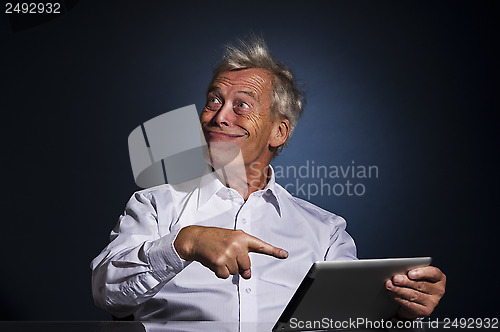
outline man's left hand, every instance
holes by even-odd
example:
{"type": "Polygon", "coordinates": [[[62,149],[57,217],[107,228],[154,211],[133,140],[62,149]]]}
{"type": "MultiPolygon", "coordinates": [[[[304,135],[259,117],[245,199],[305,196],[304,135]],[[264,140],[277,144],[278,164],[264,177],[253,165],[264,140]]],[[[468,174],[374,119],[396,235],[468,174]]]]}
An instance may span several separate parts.
{"type": "Polygon", "coordinates": [[[396,317],[402,319],[414,319],[420,317],[427,317],[432,313],[445,292],[446,276],[436,267],[429,266],[414,269],[408,272],[407,275],[396,275],[385,283],[391,297],[401,306],[396,317]]]}

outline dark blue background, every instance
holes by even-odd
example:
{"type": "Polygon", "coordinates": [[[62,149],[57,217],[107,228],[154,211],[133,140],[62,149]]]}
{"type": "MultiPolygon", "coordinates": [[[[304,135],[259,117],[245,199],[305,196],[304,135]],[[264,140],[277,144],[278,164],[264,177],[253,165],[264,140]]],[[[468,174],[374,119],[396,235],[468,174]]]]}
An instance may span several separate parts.
{"type": "Polygon", "coordinates": [[[161,113],[194,103],[202,110],[205,89],[224,43],[252,32],[263,35],[275,56],[287,63],[306,86],[308,105],[289,147],[273,164],[303,166],[307,160],[323,165],[377,165],[380,177],[362,181],[367,188],[364,196],[314,196],[311,201],[348,219],[348,230],[356,240],[360,258],[420,256],[430,255],[448,277],[447,292],[433,317],[498,317],[497,233],[498,229],[498,149],[499,135],[498,96],[498,12],[490,1],[369,1],[191,2],[172,4],[166,1],[81,1],[65,14],[46,23],[14,32],[15,22],[0,14],[1,47],[2,175],[2,242],[0,286],[0,318],[4,320],[106,320],[111,316],[94,306],[91,295],[89,263],[107,243],[109,234],[130,195],[138,189],[134,184],[128,154],[127,137],[135,127],[161,113]]]}

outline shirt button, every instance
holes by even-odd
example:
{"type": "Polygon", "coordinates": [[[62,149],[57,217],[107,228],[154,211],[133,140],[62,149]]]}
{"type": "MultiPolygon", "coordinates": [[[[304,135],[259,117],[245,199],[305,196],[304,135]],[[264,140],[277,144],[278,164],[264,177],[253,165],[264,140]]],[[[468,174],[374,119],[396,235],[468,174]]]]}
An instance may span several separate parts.
{"type": "Polygon", "coordinates": [[[251,292],[251,288],[246,288],[246,292],[249,293],[251,292]]]}
{"type": "Polygon", "coordinates": [[[242,220],[243,225],[244,224],[248,223],[247,222],[247,221],[244,217],[242,220]]]}

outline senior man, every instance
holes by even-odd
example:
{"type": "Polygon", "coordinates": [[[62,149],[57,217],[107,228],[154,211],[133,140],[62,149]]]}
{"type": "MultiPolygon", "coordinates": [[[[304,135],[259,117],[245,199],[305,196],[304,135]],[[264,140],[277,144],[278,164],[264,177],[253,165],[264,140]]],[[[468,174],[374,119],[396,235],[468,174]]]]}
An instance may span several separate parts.
{"type": "MultiPolygon", "coordinates": [[[[93,262],[93,293],[96,304],[118,317],[133,315],[136,320],[201,320],[275,322],[312,264],[319,260],[345,260],[356,259],[355,243],[345,230],[346,224],[343,219],[308,202],[292,196],[276,182],[270,163],[288,141],[303,110],[304,98],[288,68],[272,58],[264,42],[256,38],[237,47],[229,46],[208,88],[206,103],[199,119],[208,145],[208,161],[215,171],[200,178],[177,185],[164,185],[137,192],[131,198],[111,235],[111,242],[93,262]]],[[[412,270],[406,275],[396,275],[385,286],[400,306],[398,317],[404,320],[430,315],[444,293],[446,276],[434,266],[412,270]]]]}

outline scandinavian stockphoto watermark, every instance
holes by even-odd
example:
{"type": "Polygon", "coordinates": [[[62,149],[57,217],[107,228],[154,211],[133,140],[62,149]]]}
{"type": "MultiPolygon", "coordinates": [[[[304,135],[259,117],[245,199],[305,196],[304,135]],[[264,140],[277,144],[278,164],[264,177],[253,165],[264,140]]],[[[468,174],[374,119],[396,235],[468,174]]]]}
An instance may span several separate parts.
{"type": "Polygon", "coordinates": [[[369,181],[379,178],[379,167],[376,165],[365,165],[356,163],[353,159],[349,164],[327,165],[317,163],[313,160],[306,160],[302,165],[288,165],[286,166],[278,165],[274,167],[276,181],[294,196],[302,197],[308,200],[316,196],[349,196],[358,197],[367,194],[367,185],[369,181]]]}
{"type": "MultiPolygon", "coordinates": [[[[130,160],[135,181],[139,187],[146,188],[166,183],[175,184],[191,180],[212,171],[207,164],[207,144],[201,129],[195,105],[191,105],[167,112],[145,122],[133,130],[128,138],[130,160]]],[[[336,164],[323,164],[314,160],[305,160],[295,165],[277,165],[273,167],[277,182],[293,195],[309,200],[317,196],[334,196],[359,197],[367,194],[369,185],[379,178],[379,166],[363,164],[354,160],[340,162],[336,164]]],[[[218,155],[225,165],[220,166],[226,170],[223,174],[243,177],[248,170],[240,151],[237,147],[225,146],[212,146],[211,158],[218,155]],[[230,161],[226,160],[229,156],[235,160],[230,161]]],[[[251,172],[261,171],[258,163],[250,165],[251,172]]],[[[267,167],[264,174],[269,174],[267,167]]]]}

